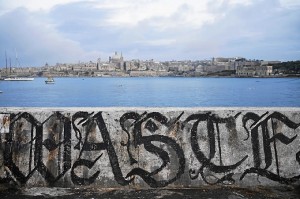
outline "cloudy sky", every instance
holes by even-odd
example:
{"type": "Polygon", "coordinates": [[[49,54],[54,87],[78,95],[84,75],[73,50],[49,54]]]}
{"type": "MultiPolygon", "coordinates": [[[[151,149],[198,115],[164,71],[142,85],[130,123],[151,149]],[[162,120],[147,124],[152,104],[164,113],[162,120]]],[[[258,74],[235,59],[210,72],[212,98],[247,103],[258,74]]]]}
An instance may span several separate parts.
{"type": "Polygon", "coordinates": [[[43,66],[46,62],[52,65],[59,63],[76,63],[80,61],[96,61],[99,56],[104,61],[116,51],[122,52],[125,60],[138,59],[152,59],[160,61],[169,60],[196,60],[209,59],[213,57],[245,57],[250,59],[279,60],[283,61],[292,60],[300,60],[300,0],[149,0],[17,0],[0,0],[0,67],[5,67],[5,52],[14,65],[16,54],[21,66],[43,66]]]}

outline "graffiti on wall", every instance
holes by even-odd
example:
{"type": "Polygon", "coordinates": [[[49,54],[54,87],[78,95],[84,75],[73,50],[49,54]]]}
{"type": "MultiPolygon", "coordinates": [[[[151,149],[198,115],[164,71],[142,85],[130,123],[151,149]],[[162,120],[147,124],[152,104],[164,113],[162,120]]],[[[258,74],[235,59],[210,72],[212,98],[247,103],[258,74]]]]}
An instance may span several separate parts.
{"type": "Polygon", "coordinates": [[[50,185],[54,185],[67,176],[74,185],[89,185],[101,180],[101,175],[113,176],[113,181],[122,186],[133,184],[137,177],[152,188],[163,187],[178,181],[186,175],[191,181],[202,180],[207,184],[230,183],[236,183],[236,174],[240,173],[238,180],[243,180],[247,176],[255,175],[264,177],[270,180],[285,184],[297,182],[300,178],[300,151],[298,138],[300,122],[296,122],[279,112],[267,112],[260,114],[249,112],[240,112],[224,117],[211,112],[188,114],[181,112],[175,112],[172,117],[156,112],[126,112],[115,118],[108,117],[109,113],[99,112],[77,112],[72,115],[56,112],[41,122],[32,113],[22,112],[16,113],[4,114],[9,125],[1,135],[1,147],[3,171],[1,182],[13,181],[24,185],[32,178],[39,176],[50,185]],[[281,158],[290,158],[294,170],[291,175],[283,171],[286,166],[281,158]],[[282,155],[283,151],[288,151],[288,155],[282,155]],[[241,128],[237,128],[238,122],[241,124],[241,128]],[[234,153],[239,154],[234,156],[227,154],[234,153]],[[113,120],[114,127],[110,126],[113,120]],[[293,155],[287,150],[292,150],[293,155]]]}

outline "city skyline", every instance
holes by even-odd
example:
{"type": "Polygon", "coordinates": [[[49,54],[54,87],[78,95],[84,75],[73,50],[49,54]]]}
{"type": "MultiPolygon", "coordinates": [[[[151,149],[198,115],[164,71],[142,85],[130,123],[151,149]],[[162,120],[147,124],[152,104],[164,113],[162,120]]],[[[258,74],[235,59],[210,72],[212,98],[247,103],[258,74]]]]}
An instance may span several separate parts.
{"type": "Polygon", "coordinates": [[[300,2],[296,0],[277,0],[273,1],[251,0],[239,1],[235,0],[199,1],[192,0],[188,1],[135,1],[131,0],[101,1],[94,0],[86,1],[77,0],[49,1],[40,1],[28,0],[21,2],[15,0],[0,3],[0,51],[2,55],[0,59],[0,65],[5,66],[5,51],[13,63],[17,53],[21,66],[43,66],[46,62],[50,65],[57,63],[75,63],[79,61],[85,62],[97,59],[107,60],[115,51],[122,52],[126,60],[137,59],[146,60],[153,59],[158,61],[177,60],[202,60],[214,57],[246,57],[251,59],[291,61],[300,59],[300,2]]]}

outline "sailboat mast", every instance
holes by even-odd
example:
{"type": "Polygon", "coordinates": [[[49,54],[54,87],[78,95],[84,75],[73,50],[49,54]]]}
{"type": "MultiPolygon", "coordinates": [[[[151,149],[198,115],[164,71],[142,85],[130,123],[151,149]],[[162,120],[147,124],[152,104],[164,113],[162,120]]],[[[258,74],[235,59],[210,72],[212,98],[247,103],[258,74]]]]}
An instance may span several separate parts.
{"type": "Polygon", "coordinates": [[[15,49],[16,63],[15,67],[20,67],[20,64],[18,58],[17,50],[15,49]]]}
{"type": "Polygon", "coordinates": [[[7,68],[7,54],[5,50],[5,54],[6,66],[6,70],[7,68]]]}
{"type": "Polygon", "coordinates": [[[6,74],[8,69],[7,66],[7,54],[5,49],[5,55],[6,67],[6,74]]]}
{"type": "Polygon", "coordinates": [[[11,58],[9,58],[10,64],[10,75],[11,73],[11,69],[12,71],[11,66],[11,58]]]}

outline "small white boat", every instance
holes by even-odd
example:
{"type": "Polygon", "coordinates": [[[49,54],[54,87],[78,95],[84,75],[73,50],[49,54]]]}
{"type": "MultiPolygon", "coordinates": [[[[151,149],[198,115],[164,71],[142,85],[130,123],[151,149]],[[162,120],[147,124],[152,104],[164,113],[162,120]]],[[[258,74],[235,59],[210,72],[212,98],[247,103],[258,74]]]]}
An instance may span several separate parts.
{"type": "Polygon", "coordinates": [[[0,93],[3,93],[3,91],[0,91],[0,93]]]}
{"type": "Polygon", "coordinates": [[[47,84],[54,84],[55,82],[53,78],[52,77],[48,77],[47,81],[46,79],[45,82],[47,84]]]}
{"type": "Polygon", "coordinates": [[[4,78],[4,81],[33,81],[34,79],[35,78],[23,77],[10,77],[8,78],[4,78]]]}

